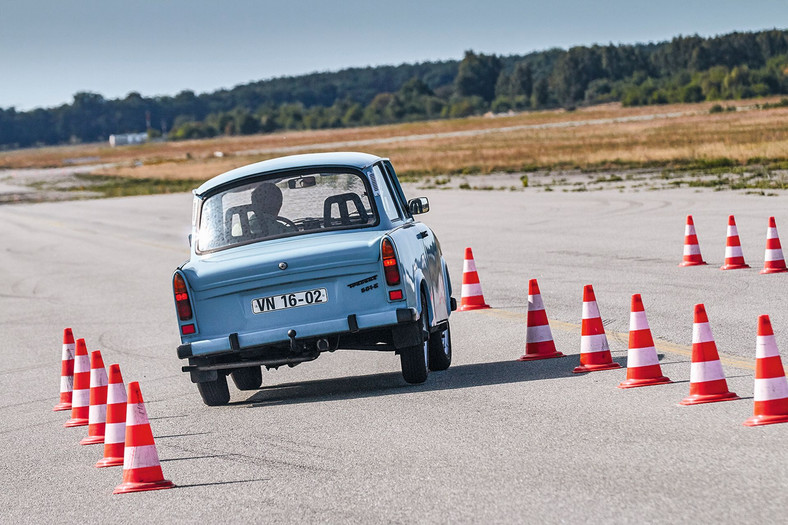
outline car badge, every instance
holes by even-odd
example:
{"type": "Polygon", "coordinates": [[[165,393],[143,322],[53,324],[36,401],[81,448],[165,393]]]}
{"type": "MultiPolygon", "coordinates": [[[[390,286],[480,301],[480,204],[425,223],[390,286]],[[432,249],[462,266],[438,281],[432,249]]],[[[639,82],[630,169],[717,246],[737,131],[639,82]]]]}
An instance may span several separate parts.
{"type": "Polygon", "coordinates": [[[278,266],[280,270],[284,270],[287,269],[288,265],[286,262],[280,262],[278,266]]]}

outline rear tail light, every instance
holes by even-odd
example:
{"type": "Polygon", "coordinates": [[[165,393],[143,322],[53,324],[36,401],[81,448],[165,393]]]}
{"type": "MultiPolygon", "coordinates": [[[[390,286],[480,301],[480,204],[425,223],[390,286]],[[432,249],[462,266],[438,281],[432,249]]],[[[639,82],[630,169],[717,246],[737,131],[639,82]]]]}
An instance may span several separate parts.
{"type": "Polygon", "coordinates": [[[181,321],[186,321],[192,319],[192,311],[188,292],[184,278],[178,273],[176,273],[173,278],[173,288],[175,296],[176,306],[178,316],[181,321]]]}
{"type": "Polygon", "coordinates": [[[400,273],[398,263],[392,242],[388,238],[384,238],[381,245],[382,258],[386,283],[390,286],[398,285],[400,282],[400,273]]]}

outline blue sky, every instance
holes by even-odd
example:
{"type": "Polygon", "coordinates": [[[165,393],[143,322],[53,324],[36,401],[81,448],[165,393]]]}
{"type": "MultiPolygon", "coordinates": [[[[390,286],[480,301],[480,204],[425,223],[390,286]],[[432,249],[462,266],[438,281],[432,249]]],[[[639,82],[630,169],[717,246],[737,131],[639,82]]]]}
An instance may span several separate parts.
{"type": "Polygon", "coordinates": [[[108,98],[119,98],[134,90],[145,96],[173,95],[186,88],[200,93],[267,78],[347,68],[461,58],[465,50],[503,55],[523,54],[548,48],[595,44],[667,41],[678,34],[710,36],[732,32],[788,27],[788,0],[648,0],[541,0],[457,0],[447,1],[307,0],[271,1],[143,0],[0,0],[0,107],[24,110],[70,102],[74,93],[84,90],[99,93],[108,98]]]}

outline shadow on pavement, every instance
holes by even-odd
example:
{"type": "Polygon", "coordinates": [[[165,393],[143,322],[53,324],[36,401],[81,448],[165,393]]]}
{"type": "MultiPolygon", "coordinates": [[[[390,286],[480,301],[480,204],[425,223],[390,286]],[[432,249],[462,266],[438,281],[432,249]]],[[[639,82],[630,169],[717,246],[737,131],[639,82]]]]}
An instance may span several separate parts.
{"type": "Polygon", "coordinates": [[[526,362],[520,362],[515,359],[504,361],[453,366],[442,372],[431,372],[426,382],[420,385],[410,385],[405,382],[400,373],[388,373],[346,377],[275,385],[263,388],[244,401],[231,403],[232,405],[250,408],[274,405],[306,403],[351,398],[358,398],[419,392],[447,390],[513,383],[562,377],[579,377],[571,371],[577,364],[577,360],[570,357],[526,362]]]}
{"type": "Polygon", "coordinates": [[[212,433],[210,432],[198,432],[196,433],[187,433],[183,434],[167,435],[155,436],[155,439],[162,439],[178,437],[184,437],[202,435],[207,435],[212,433]]]}
{"type": "Polygon", "coordinates": [[[178,484],[172,488],[187,488],[198,487],[211,486],[232,484],[257,482],[270,481],[270,478],[262,478],[258,479],[244,480],[232,481],[216,482],[206,483],[190,484],[186,485],[178,484]]]}

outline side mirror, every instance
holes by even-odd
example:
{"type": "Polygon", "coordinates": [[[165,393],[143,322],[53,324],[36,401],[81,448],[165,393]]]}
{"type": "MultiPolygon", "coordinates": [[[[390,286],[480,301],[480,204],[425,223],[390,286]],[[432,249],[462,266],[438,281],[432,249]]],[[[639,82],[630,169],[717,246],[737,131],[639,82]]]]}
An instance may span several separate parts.
{"type": "Polygon", "coordinates": [[[429,200],[425,197],[421,197],[410,200],[408,203],[409,211],[414,215],[426,213],[429,211],[429,200]]]}
{"type": "Polygon", "coordinates": [[[287,184],[289,189],[293,189],[311,187],[315,186],[317,182],[315,176],[304,176],[296,179],[292,179],[288,180],[287,184]]]}

